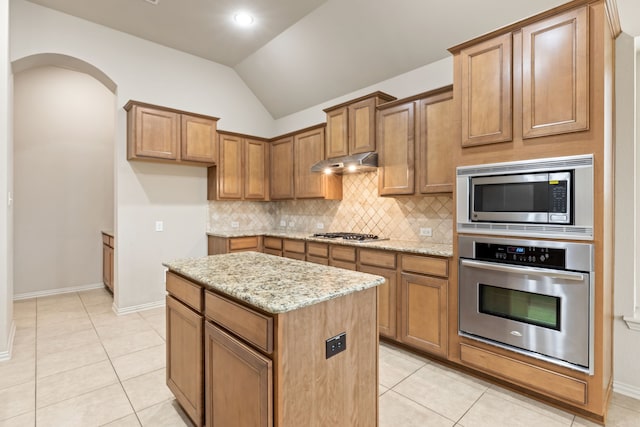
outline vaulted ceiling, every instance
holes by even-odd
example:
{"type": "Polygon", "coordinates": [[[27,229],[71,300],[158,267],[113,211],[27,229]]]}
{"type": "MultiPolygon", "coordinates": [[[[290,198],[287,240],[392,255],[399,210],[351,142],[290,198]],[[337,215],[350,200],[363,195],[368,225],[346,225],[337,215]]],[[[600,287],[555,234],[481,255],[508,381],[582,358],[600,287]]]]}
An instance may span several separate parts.
{"type": "MultiPolygon", "coordinates": [[[[565,0],[407,0],[92,0],[29,0],[35,3],[54,9],[234,68],[240,76],[276,119],[447,57],[447,48],[479,35],[566,2],[565,0]],[[241,27],[233,23],[233,14],[241,10],[249,12],[256,18],[251,26],[241,27]]],[[[616,0],[623,31],[633,36],[640,36],[640,2],[636,0],[616,0]]]]}

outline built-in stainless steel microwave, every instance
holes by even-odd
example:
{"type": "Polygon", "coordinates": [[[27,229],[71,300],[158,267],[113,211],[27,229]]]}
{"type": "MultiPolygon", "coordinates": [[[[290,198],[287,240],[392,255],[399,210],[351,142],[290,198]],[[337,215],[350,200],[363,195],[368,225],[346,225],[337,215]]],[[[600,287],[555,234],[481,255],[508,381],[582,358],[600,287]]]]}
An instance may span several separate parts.
{"type": "Polygon", "coordinates": [[[457,168],[457,231],[461,232],[506,235],[539,236],[582,239],[593,239],[593,155],[575,156],[461,167],[457,168]]]}

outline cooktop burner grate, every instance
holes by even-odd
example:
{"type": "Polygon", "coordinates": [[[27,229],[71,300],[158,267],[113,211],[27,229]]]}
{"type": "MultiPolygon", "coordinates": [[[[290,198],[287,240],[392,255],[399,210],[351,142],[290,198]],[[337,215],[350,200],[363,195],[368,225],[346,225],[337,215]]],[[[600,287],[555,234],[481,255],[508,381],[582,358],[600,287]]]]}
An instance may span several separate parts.
{"type": "Polygon", "coordinates": [[[326,233],[316,233],[311,237],[326,238],[330,238],[335,239],[340,238],[346,240],[364,241],[373,240],[378,240],[379,236],[371,234],[358,233],[344,232],[328,232],[326,233]]]}

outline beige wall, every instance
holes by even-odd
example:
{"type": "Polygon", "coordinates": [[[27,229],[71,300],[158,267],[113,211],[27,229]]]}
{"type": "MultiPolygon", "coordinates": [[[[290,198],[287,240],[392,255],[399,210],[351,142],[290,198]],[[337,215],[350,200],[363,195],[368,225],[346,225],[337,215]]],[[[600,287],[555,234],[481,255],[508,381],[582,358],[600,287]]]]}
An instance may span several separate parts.
{"type": "Polygon", "coordinates": [[[12,267],[12,206],[7,202],[12,191],[12,179],[11,117],[11,74],[8,54],[9,50],[9,0],[0,0],[0,360],[8,358],[11,344],[11,336],[13,312],[12,308],[13,290],[12,267]]]}
{"type": "Polygon", "coordinates": [[[89,75],[49,65],[14,74],[14,184],[15,188],[14,295],[18,297],[71,287],[93,286],[102,284],[102,244],[100,230],[113,230],[114,207],[114,161],[115,96],[106,87],[89,75]]]}
{"type": "Polygon", "coordinates": [[[640,351],[640,332],[629,329],[623,319],[624,316],[633,316],[637,289],[640,285],[638,276],[639,242],[638,235],[640,224],[636,216],[638,211],[640,181],[638,152],[640,145],[637,134],[638,122],[637,94],[640,77],[636,61],[636,40],[624,33],[616,41],[616,128],[615,225],[616,229],[615,244],[614,321],[614,390],[640,399],[640,370],[638,366],[638,355],[640,351]]]}

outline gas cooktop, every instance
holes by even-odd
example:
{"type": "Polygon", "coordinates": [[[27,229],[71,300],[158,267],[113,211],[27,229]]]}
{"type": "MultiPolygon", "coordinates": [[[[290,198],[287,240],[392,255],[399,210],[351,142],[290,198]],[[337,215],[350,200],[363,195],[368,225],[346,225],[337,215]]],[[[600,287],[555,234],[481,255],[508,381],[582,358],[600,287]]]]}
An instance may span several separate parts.
{"type": "Polygon", "coordinates": [[[345,232],[328,232],[326,233],[316,233],[312,235],[312,237],[319,238],[333,239],[337,239],[350,240],[360,242],[370,242],[384,240],[389,240],[372,234],[357,233],[345,232]]]}

